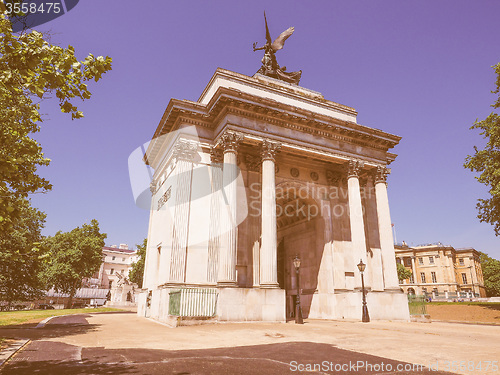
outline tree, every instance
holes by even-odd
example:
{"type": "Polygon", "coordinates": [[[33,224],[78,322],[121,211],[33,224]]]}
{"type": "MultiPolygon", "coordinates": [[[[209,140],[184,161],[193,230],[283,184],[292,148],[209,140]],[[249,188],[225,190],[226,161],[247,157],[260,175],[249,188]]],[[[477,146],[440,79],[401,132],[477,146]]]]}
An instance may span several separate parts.
{"type": "Polygon", "coordinates": [[[42,277],[46,284],[47,288],[53,287],[57,292],[68,293],[69,297],[68,306],[71,307],[73,298],[78,288],[81,287],[83,278],[87,278],[91,277],[98,271],[102,261],[102,248],[107,235],[100,232],[98,220],[93,219],[90,224],[85,224],[68,232],[57,232],[53,237],[49,237],[44,240],[42,245],[46,251],[44,269],[42,273],[42,277]]]}
{"type": "MultiPolygon", "coordinates": [[[[478,216],[481,222],[487,222],[494,226],[494,230],[497,237],[500,233],[500,115],[493,111],[485,120],[479,121],[477,119],[471,129],[481,129],[480,133],[487,141],[485,148],[481,151],[474,145],[474,155],[467,156],[465,160],[464,167],[481,174],[475,178],[481,183],[488,186],[491,197],[487,199],[479,199],[477,204],[478,216]]],[[[491,93],[500,94],[500,63],[493,67],[497,75],[496,84],[496,89],[491,93]]],[[[500,108],[500,95],[491,106],[496,109],[500,108]]]]}
{"type": "Polygon", "coordinates": [[[490,257],[484,253],[480,253],[480,260],[484,281],[486,293],[488,297],[495,296],[500,296],[500,261],[490,257]]]}
{"type": "Polygon", "coordinates": [[[50,164],[50,160],[42,152],[42,147],[30,136],[40,130],[42,118],[39,112],[40,106],[39,102],[51,95],[58,98],[61,111],[71,114],[72,119],[82,118],[83,114],[73,103],[75,97],[84,100],[91,98],[91,94],[85,82],[92,79],[97,82],[111,67],[111,57],[95,57],[90,53],[82,62],[75,58],[75,49],[71,46],[64,48],[50,44],[42,34],[36,31],[22,32],[18,35],[13,33],[10,21],[4,15],[5,6],[0,1],[0,177],[0,232],[10,230],[15,226],[16,220],[20,220],[22,208],[16,205],[22,198],[26,198],[30,193],[45,192],[51,189],[51,183],[37,174],[37,167],[50,164]]]}
{"type": "Polygon", "coordinates": [[[402,281],[403,280],[409,279],[412,275],[412,271],[406,268],[403,264],[397,263],[397,268],[398,280],[402,281]]]}
{"type": "Polygon", "coordinates": [[[129,280],[134,283],[136,283],[142,289],[143,282],[145,263],[147,244],[147,239],[146,237],[141,245],[136,245],[137,249],[137,254],[139,258],[137,262],[133,263],[132,267],[129,273],[129,280]]]}
{"type": "Polygon", "coordinates": [[[20,199],[16,204],[21,213],[21,218],[9,233],[4,232],[0,232],[0,300],[7,301],[9,306],[13,301],[30,301],[38,298],[44,295],[43,286],[39,276],[42,265],[42,253],[39,245],[42,238],[41,233],[45,220],[46,215],[42,212],[30,206],[30,202],[25,199],[20,199]]]}

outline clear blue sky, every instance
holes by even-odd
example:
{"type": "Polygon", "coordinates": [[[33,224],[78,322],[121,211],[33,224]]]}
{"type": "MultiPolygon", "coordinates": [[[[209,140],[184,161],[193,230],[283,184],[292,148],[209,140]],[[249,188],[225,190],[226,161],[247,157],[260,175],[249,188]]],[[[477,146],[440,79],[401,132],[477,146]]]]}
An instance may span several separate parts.
{"type": "Polygon", "coordinates": [[[92,98],[80,105],[85,114],[84,119],[74,121],[59,112],[56,101],[47,101],[41,106],[46,118],[42,132],[36,135],[52,164],[39,171],[54,184],[53,192],[33,196],[34,205],[48,213],[45,235],[52,235],[58,230],[69,230],[93,218],[98,219],[104,232],[108,233],[107,244],[138,244],[147,234],[149,213],[135,206],[129,182],[127,160],[133,150],[150,139],[171,97],[196,100],[218,66],[252,76],[259,67],[262,53],[252,53],[252,43],[265,41],[263,14],[265,9],[273,38],[290,26],[295,26],[295,33],[277,55],[278,62],[291,70],[303,70],[301,86],[323,93],[326,98],[356,108],[359,123],[402,136],[402,141],[393,151],[399,155],[392,167],[389,185],[392,220],[395,224],[398,241],[404,240],[411,245],[439,241],[457,247],[472,246],[500,259],[500,241],[489,224],[479,223],[475,206],[477,198],[487,197],[487,192],[462,165],[466,155],[484,143],[477,132],[469,130],[476,118],[484,118],[492,111],[494,80],[493,65],[500,61],[498,27],[499,1],[252,1],[109,1],[83,0],[67,14],[37,28],[52,33],[52,41],[62,46],[73,45],[80,59],[90,52],[96,55],[110,55],[113,59],[113,69],[97,84],[91,84],[92,98]]]}

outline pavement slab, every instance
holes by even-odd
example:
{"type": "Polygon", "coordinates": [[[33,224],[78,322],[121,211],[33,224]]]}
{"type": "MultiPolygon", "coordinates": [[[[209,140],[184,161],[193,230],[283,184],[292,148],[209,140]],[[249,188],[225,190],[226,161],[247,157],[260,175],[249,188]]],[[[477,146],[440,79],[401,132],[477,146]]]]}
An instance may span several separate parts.
{"type": "Polygon", "coordinates": [[[302,326],[291,323],[229,323],[171,328],[153,321],[128,313],[89,314],[53,318],[42,329],[28,329],[10,330],[9,337],[25,337],[35,340],[15,356],[16,360],[8,362],[2,373],[12,374],[25,373],[49,374],[55,368],[70,374],[113,374],[117,373],[152,374],[282,374],[305,373],[313,369],[318,373],[339,374],[419,374],[427,372],[422,367],[431,367],[431,374],[441,374],[445,371],[469,375],[484,374],[500,375],[498,368],[500,327],[467,325],[446,323],[374,322],[318,321],[308,320],[302,326]],[[398,365],[408,363],[420,366],[397,373],[398,365]],[[36,352],[52,352],[45,358],[36,352]],[[460,367],[460,361],[464,361],[470,368],[460,367]],[[380,366],[391,363],[391,369],[380,366]],[[496,361],[497,368],[491,367],[492,361],[496,361]]]}

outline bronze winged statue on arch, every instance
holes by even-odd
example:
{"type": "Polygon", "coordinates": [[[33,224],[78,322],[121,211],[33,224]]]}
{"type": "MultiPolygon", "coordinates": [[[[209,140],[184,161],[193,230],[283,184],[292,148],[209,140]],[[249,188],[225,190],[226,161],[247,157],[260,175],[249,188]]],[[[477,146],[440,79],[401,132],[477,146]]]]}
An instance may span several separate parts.
{"type": "Polygon", "coordinates": [[[272,42],[272,41],[268,27],[265,11],[264,13],[266,32],[266,41],[265,45],[261,47],[257,47],[257,41],[253,45],[253,51],[264,50],[264,56],[261,61],[262,65],[257,72],[264,75],[282,80],[286,82],[298,85],[301,77],[302,71],[294,72],[286,72],[286,66],[280,67],[276,59],[275,53],[279,50],[283,48],[285,41],[294,33],[294,27],[289,28],[283,32],[272,42]]]}

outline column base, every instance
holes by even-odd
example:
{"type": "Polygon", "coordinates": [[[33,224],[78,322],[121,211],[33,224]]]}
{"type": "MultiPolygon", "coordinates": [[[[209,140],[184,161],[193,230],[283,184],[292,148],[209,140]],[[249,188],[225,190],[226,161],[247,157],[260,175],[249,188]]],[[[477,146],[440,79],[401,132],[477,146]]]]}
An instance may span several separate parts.
{"type": "Polygon", "coordinates": [[[230,288],[236,288],[238,286],[236,281],[220,281],[218,282],[217,283],[217,287],[230,288]]]}
{"type": "Polygon", "coordinates": [[[401,289],[400,287],[389,287],[384,289],[384,292],[391,293],[404,293],[401,289]]]}
{"type": "Polygon", "coordinates": [[[274,289],[279,288],[279,283],[261,283],[260,286],[260,288],[265,289],[274,289]]]}

